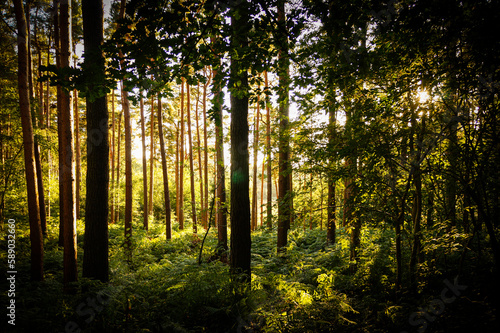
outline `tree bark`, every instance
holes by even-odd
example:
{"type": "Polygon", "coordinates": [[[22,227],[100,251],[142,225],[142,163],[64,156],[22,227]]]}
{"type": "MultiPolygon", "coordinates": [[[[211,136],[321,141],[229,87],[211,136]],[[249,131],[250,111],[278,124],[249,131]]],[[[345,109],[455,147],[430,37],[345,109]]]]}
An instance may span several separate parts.
{"type": "Polygon", "coordinates": [[[112,120],[111,118],[112,126],[112,132],[111,155],[111,189],[110,187],[111,195],[110,222],[112,225],[115,221],[115,213],[114,215],[115,208],[115,200],[116,196],[115,189],[115,170],[116,150],[115,139],[116,135],[115,126],[115,94],[114,89],[111,92],[112,104],[111,102],[112,108],[112,120]]]}
{"type": "Polygon", "coordinates": [[[143,175],[143,198],[144,196],[143,205],[143,225],[146,230],[148,230],[148,197],[147,174],[147,167],[146,152],[145,129],[144,105],[144,103],[141,91],[140,105],[141,125],[142,153],[143,175]]]}
{"type": "Polygon", "coordinates": [[[190,89],[190,85],[188,83],[187,86],[186,92],[187,102],[186,104],[187,114],[188,140],[190,175],[191,200],[192,216],[192,222],[193,232],[197,234],[197,227],[196,204],[195,193],[194,168],[193,157],[192,140],[191,117],[190,89]]]}
{"type": "Polygon", "coordinates": [[[218,69],[214,69],[214,106],[216,110],[215,118],[216,134],[216,151],[217,161],[216,166],[217,170],[216,191],[216,215],[218,235],[218,243],[217,247],[220,253],[226,252],[228,248],[227,241],[227,213],[225,179],[224,143],[223,124],[223,99],[221,81],[216,74],[218,69]]]}
{"type": "MultiPolygon", "coordinates": [[[[39,205],[40,221],[42,230],[42,234],[46,234],[46,223],[45,204],[42,169],[40,151],[37,137],[34,137],[35,165],[36,165],[37,179],[38,195],[39,205]]],[[[33,80],[33,67],[31,38],[30,27],[30,16],[31,2],[27,2],[26,7],[26,18],[28,33],[27,31],[28,67],[28,81],[30,101],[35,101],[35,96],[33,80]]],[[[37,119],[38,112],[35,110],[31,110],[32,121],[33,127],[37,128],[41,123],[37,126],[37,119]]],[[[30,103],[30,107],[33,107],[33,103],[30,103]]],[[[36,37],[36,27],[35,29],[35,39],[36,37]]]]}
{"type": "Polygon", "coordinates": [[[230,80],[231,96],[231,214],[231,248],[230,265],[232,274],[241,274],[242,280],[249,283],[251,279],[251,240],[249,182],[248,121],[248,102],[249,98],[248,69],[244,56],[248,43],[249,18],[248,1],[244,0],[230,9],[231,23],[231,50],[230,80]]]}
{"type": "Polygon", "coordinates": [[[204,183],[205,181],[204,187],[205,195],[204,193],[205,203],[206,209],[202,213],[204,224],[207,225],[208,223],[208,189],[209,185],[208,176],[208,149],[207,120],[207,109],[206,105],[207,95],[207,89],[208,82],[204,85],[203,96],[203,112],[204,134],[204,183]]]}
{"type": "MultiPolygon", "coordinates": [[[[327,244],[334,244],[336,240],[336,200],[335,193],[336,189],[335,184],[335,180],[330,174],[328,177],[328,188],[327,211],[327,244]]],[[[329,116],[329,139],[330,147],[334,146],[335,136],[335,129],[336,119],[335,110],[333,109],[333,105],[330,105],[329,116]]],[[[330,166],[333,167],[333,163],[336,161],[330,160],[330,166]]]]}
{"type": "Polygon", "coordinates": [[[258,180],[257,169],[259,137],[260,108],[260,99],[258,98],[257,102],[257,106],[255,118],[254,138],[253,147],[253,181],[252,186],[253,184],[252,199],[252,209],[251,222],[252,230],[256,230],[257,226],[258,218],[258,204],[257,188],[258,180]]]}
{"type": "MultiPolygon", "coordinates": [[[[47,218],[45,208],[45,197],[43,181],[43,175],[41,159],[40,147],[36,137],[34,142],[35,148],[35,158],[37,174],[37,182],[39,198],[40,218],[41,227],[43,235],[46,235],[47,231],[47,218]]],[[[37,115],[38,122],[38,128],[43,129],[44,125],[43,118],[44,107],[43,92],[43,82],[40,81],[36,90],[36,98],[39,102],[38,109],[33,113],[37,115]]],[[[41,59],[41,49],[39,46],[37,35],[37,26],[35,21],[34,35],[35,39],[35,44],[38,54],[38,63],[39,75],[40,77],[41,59]]],[[[31,87],[30,90],[30,96],[33,96],[33,71],[29,70],[29,82],[31,87]]],[[[28,49],[29,67],[31,68],[32,64],[31,55],[31,47],[29,46],[30,42],[28,44],[28,49]]],[[[28,14],[27,22],[29,22],[29,14],[28,14]]],[[[30,34],[28,25],[28,35],[30,34]]]]}
{"type": "Polygon", "coordinates": [[[81,173],[81,158],[80,137],[79,114],[80,114],[78,104],[78,91],[75,89],[73,92],[74,104],[73,108],[74,112],[74,128],[75,154],[76,170],[75,168],[76,178],[75,193],[76,195],[75,200],[76,218],[79,219],[80,217],[80,211],[81,173]]]}
{"type": "MultiPolygon", "coordinates": [[[[50,84],[47,79],[47,83],[45,93],[45,101],[44,105],[45,109],[45,126],[47,130],[46,137],[47,141],[49,141],[48,131],[50,128],[50,109],[49,105],[50,89],[50,84]]],[[[52,179],[52,158],[51,151],[49,148],[47,151],[48,177],[48,184],[50,184],[52,179]]],[[[50,218],[51,214],[51,195],[50,186],[47,186],[47,218],[50,218]]],[[[47,66],[51,65],[50,64],[50,36],[49,40],[47,52],[47,66]]]]}
{"type": "MultiPolygon", "coordinates": [[[[344,182],[345,186],[344,193],[344,211],[343,222],[344,226],[351,226],[350,245],[350,259],[351,263],[350,267],[352,274],[357,270],[358,252],[360,244],[360,240],[361,224],[355,213],[355,209],[354,205],[356,193],[356,187],[355,176],[357,172],[357,154],[354,148],[345,161],[345,168],[348,175],[344,182]]],[[[346,124],[350,124],[353,120],[352,110],[349,110],[346,114],[346,124]]],[[[346,136],[353,135],[349,131],[346,136]]]]}
{"type": "MultiPolygon", "coordinates": [[[[104,80],[105,72],[105,60],[101,48],[103,41],[103,0],[84,0],[82,4],[84,31],[84,46],[87,80],[93,84],[90,88],[96,96],[88,96],[86,100],[87,134],[87,163],[85,217],[84,253],[83,264],[83,276],[105,282],[109,281],[108,242],[109,183],[108,105],[106,95],[98,92],[104,81],[96,82],[96,77],[104,80]]],[[[114,116],[114,91],[112,91],[113,109],[113,118],[114,116]]],[[[113,120],[113,147],[114,145],[114,119],[113,120]]]]}
{"type": "Polygon", "coordinates": [[[30,102],[28,78],[28,55],[27,36],[28,32],[26,19],[23,5],[21,0],[14,0],[14,7],[17,25],[18,35],[17,39],[18,51],[18,87],[22,129],[27,193],[30,230],[31,254],[31,279],[35,281],[40,281],[44,279],[43,260],[44,255],[42,233],[40,222],[40,209],[38,199],[38,194],[34,147],[34,139],[32,122],[30,110],[30,102]]]}
{"type": "Polygon", "coordinates": [[[122,113],[124,112],[120,112],[118,116],[118,129],[117,134],[118,132],[117,153],[117,162],[116,179],[115,194],[116,198],[115,213],[115,217],[114,221],[119,223],[120,203],[120,166],[121,144],[121,131],[122,113]]]}
{"type": "MultiPolygon", "coordinates": [[[[57,69],[61,68],[60,26],[59,17],[59,8],[60,0],[53,0],[54,19],[54,41],[56,57],[56,65],[57,69]]],[[[64,208],[60,202],[59,207],[59,232],[58,245],[62,247],[64,246],[64,222],[63,218],[64,212],[64,208]]],[[[61,86],[57,84],[57,114],[58,120],[61,113],[61,107],[62,103],[61,100],[63,92],[61,86]]],[[[60,171],[62,168],[62,161],[59,157],[58,165],[58,169],[59,177],[61,177],[60,171]]],[[[59,197],[63,193],[62,182],[59,181],[59,197]]],[[[61,144],[60,140],[61,136],[59,132],[60,127],[58,123],[58,145],[61,144]]]]}
{"type": "MultiPolygon", "coordinates": [[[[131,148],[132,144],[131,133],[131,125],[130,106],[128,98],[128,93],[124,89],[122,81],[122,106],[124,117],[125,163],[125,209],[124,213],[125,243],[125,249],[128,259],[131,260],[132,244],[132,173],[132,163],[131,148]]],[[[125,2],[122,0],[122,4],[125,2]]]]}
{"type": "MultiPolygon", "coordinates": [[[[132,150],[131,125],[130,105],[128,97],[128,93],[124,88],[124,81],[121,82],[122,100],[121,99],[124,118],[125,162],[125,214],[124,218],[125,238],[125,248],[127,259],[131,261],[132,247],[132,193],[132,158],[131,154],[132,150]]],[[[120,19],[124,18],[126,4],[126,0],[121,0],[120,12],[119,15],[120,19]]],[[[124,58],[120,50],[120,58],[124,58]]]]}
{"type": "Polygon", "coordinates": [[[291,209],[291,183],[290,179],[291,171],[290,154],[289,131],[289,70],[288,47],[285,14],[285,0],[278,0],[278,29],[277,36],[279,51],[278,67],[279,85],[279,94],[278,98],[279,104],[279,119],[280,123],[279,138],[279,172],[278,181],[279,185],[278,194],[278,220],[277,249],[279,253],[284,249],[287,243],[287,234],[290,227],[291,217],[292,212],[291,209]]]}
{"type": "Polygon", "coordinates": [[[264,219],[263,220],[264,214],[264,179],[266,163],[265,159],[264,158],[262,162],[261,179],[261,188],[260,192],[261,196],[260,205],[260,224],[261,228],[263,227],[263,223],[264,219]]]}
{"type": "MultiPolygon", "coordinates": [[[[202,226],[206,229],[207,225],[205,218],[206,206],[208,206],[208,202],[205,206],[204,192],[203,171],[201,148],[202,147],[199,126],[199,117],[198,113],[199,109],[199,93],[200,91],[198,82],[197,92],[195,112],[196,125],[197,135],[197,140],[196,138],[198,149],[197,147],[198,155],[198,166],[200,182],[200,200],[201,222],[202,226]]],[[[205,94],[204,97],[205,99],[205,94]]]]}
{"type": "Polygon", "coordinates": [[[184,147],[184,129],[185,131],[184,122],[184,78],[181,84],[181,97],[180,120],[180,126],[179,149],[179,185],[177,197],[177,217],[179,225],[179,229],[182,230],[184,229],[184,214],[183,210],[184,194],[184,162],[185,156],[184,147]]]}
{"type": "Polygon", "coordinates": [[[158,94],[158,103],[157,107],[158,111],[158,128],[160,140],[160,149],[162,161],[162,171],[163,175],[164,195],[165,217],[166,233],[166,239],[169,240],[171,239],[171,215],[170,198],[168,178],[167,161],[163,130],[163,122],[161,98],[158,94]]]}
{"type": "MultiPolygon", "coordinates": [[[[421,157],[421,150],[425,128],[425,115],[422,121],[421,128],[417,135],[415,147],[410,148],[416,150],[415,154],[410,154],[415,156],[412,167],[413,174],[414,194],[412,211],[413,233],[413,239],[412,250],[410,260],[410,280],[413,287],[416,287],[417,277],[417,265],[420,261],[421,257],[421,230],[422,208],[422,186],[420,161],[421,157]]],[[[412,119],[411,117],[412,133],[416,130],[418,126],[416,116],[416,107],[412,105],[412,119]]]]}
{"type": "Polygon", "coordinates": [[[149,198],[148,215],[153,216],[153,200],[154,178],[154,154],[155,150],[154,131],[154,98],[152,95],[151,100],[151,112],[150,145],[150,179],[149,198]]]}
{"type": "MultiPolygon", "coordinates": [[[[70,291],[69,283],[76,281],[78,277],[77,268],[76,222],[75,199],[75,188],[74,177],[75,171],[71,106],[71,99],[69,91],[63,89],[61,96],[61,108],[58,121],[60,140],[59,148],[60,168],[60,178],[61,186],[60,201],[64,230],[63,234],[64,244],[64,282],[66,290],[70,291]]],[[[71,9],[69,0],[62,0],[60,3],[60,14],[59,18],[61,57],[61,68],[69,68],[71,52],[71,20],[71,9]]]]}
{"type": "MultiPolygon", "coordinates": [[[[266,94],[266,122],[267,120],[266,129],[266,146],[267,174],[267,227],[270,231],[272,228],[272,170],[271,147],[271,126],[270,103],[269,98],[266,94]]],[[[266,70],[265,75],[265,82],[266,90],[269,88],[268,83],[268,74],[266,70]]]]}

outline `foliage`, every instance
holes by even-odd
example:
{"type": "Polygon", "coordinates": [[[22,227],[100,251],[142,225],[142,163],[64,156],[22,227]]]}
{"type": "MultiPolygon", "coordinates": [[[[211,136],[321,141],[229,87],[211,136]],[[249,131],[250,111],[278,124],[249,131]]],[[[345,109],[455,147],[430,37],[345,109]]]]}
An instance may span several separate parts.
{"type": "MultiPolygon", "coordinates": [[[[57,245],[57,222],[50,222],[45,243],[45,259],[46,281],[33,284],[26,280],[29,276],[29,240],[28,229],[21,218],[17,235],[19,274],[18,328],[22,330],[32,329],[43,324],[43,332],[62,331],[69,320],[74,322],[85,332],[160,331],[175,332],[217,332],[240,331],[269,332],[350,332],[357,331],[384,332],[407,329],[409,312],[439,296],[443,286],[441,282],[445,277],[451,280],[454,273],[453,265],[441,266],[448,261],[459,259],[462,253],[461,247],[449,247],[448,254],[434,259],[440,266],[440,273],[430,272],[419,298],[404,293],[401,303],[396,303],[393,292],[394,268],[393,231],[363,229],[360,269],[352,276],[349,270],[349,233],[341,227],[338,233],[338,243],[327,247],[325,232],[318,229],[304,232],[296,229],[291,232],[286,255],[277,255],[274,246],[275,232],[260,231],[253,233],[252,272],[252,288],[241,294],[235,294],[228,266],[218,261],[207,262],[210,254],[216,252],[217,238],[210,232],[205,245],[203,265],[196,264],[201,239],[189,232],[174,231],[172,241],[165,242],[164,228],[161,223],[152,223],[148,232],[139,227],[142,221],[134,221],[133,260],[127,265],[123,248],[123,226],[118,224],[110,225],[110,284],[82,279],[77,284],[77,293],[72,295],[62,294],[62,253],[57,245]],[[102,300],[102,308],[92,317],[88,314],[89,300],[102,300]]],[[[457,329],[463,322],[453,322],[462,311],[481,311],[489,306],[489,302],[480,298],[481,289],[476,278],[486,279],[480,273],[471,271],[462,277],[471,290],[466,299],[456,300],[461,306],[452,308],[453,316],[445,316],[436,323],[437,328],[446,323],[457,329]]],[[[483,314],[485,327],[492,327],[490,314],[483,314]]],[[[79,263],[81,263],[83,237],[79,236],[79,263]]],[[[2,240],[2,266],[4,257],[6,243],[2,240]]],[[[83,224],[79,221],[78,234],[83,233],[83,224]]]]}

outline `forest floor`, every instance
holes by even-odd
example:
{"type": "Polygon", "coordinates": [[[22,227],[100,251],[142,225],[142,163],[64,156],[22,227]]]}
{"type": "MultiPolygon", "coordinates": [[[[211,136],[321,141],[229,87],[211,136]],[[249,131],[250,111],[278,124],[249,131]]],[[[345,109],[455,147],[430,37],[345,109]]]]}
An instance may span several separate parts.
{"type": "MultiPolygon", "coordinates": [[[[338,229],[336,245],[326,246],[326,231],[297,229],[290,231],[286,254],[278,256],[275,247],[276,231],[259,230],[252,234],[252,285],[245,290],[232,283],[227,265],[218,261],[207,262],[215,251],[217,241],[214,228],[210,230],[203,248],[202,264],[197,263],[204,232],[194,236],[189,228],[183,231],[173,230],[173,240],[166,242],[163,227],[160,223],[152,223],[148,232],[135,225],[133,239],[134,249],[132,261],[127,264],[123,250],[123,226],[110,224],[109,236],[110,252],[110,282],[106,284],[81,278],[75,285],[75,294],[62,293],[62,249],[57,246],[57,223],[52,221],[45,242],[45,281],[34,283],[29,279],[29,230],[20,227],[17,233],[16,248],[17,273],[16,280],[16,326],[8,325],[4,314],[0,327],[2,332],[288,332],[500,332],[499,315],[500,286],[494,275],[486,243],[481,252],[469,252],[465,257],[463,272],[459,275],[458,269],[463,249],[457,248],[426,253],[426,261],[420,266],[418,286],[395,293],[395,265],[392,230],[370,228],[363,229],[360,263],[356,272],[351,272],[349,260],[349,236],[343,228],[338,229]]],[[[78,224],[78,258],[80,273],[83,254],[83,223],[78,224]]],[[[4,277],[0,283],[2,309],[6,310],[8,282],[4,277]]],[[[0,245],[2,271],[6,271],[7,245],[3,236],[0,245]]],[[[403,251],[403,261],[408,263],[409,249],[403,251]]],[[[402,284],[407,285],[408,277],[405,273],[402,284]]]]}

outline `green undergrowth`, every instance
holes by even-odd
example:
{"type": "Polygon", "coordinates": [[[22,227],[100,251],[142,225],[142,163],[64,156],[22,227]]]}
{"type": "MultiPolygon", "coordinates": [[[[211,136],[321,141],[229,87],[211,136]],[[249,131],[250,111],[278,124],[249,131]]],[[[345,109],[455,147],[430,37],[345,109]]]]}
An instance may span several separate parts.
{"type": "MultiPolygon", "coordinates": [[[[362,233],[360,259],[355,273],[349,260],[349,230],[338,228],[336,244],[327,246],[325,230],[290,230],[286,251],[278,255],[275,247],[276,231],[258,230],[252,234],[252,285],[244,289],[234,284],[230,277],[228,265],[216,260],[210,260],[216,249],[217,242],[215,230],[211,229],[204,243],[201,266],[197,261],[205,231],[194,236],[190,227],[182,231],[173,230],[171,241],[166,241],[164,227],[160,222],[152,222],[147,232],[137,222],[134,226],[132,259],[128,261],[123,250],[123,227],[118,224],[109,226],[110,262],[110,282],[105,284],[82,278],[76,283],[74,294],[62,294],[62,249],[57,246],[57,221],[51,221],[45,245],[45,281],[37,283],[29,282],[29,236],[24,227],[18,231],[17,321],[16,332],[63,332],[403,332],[416,332],[424,326],[408,324],[413,312],[423,308],[440,295],[445,277],[452,281],[456,272],[430,271],[428,265],[422,265],[422,279],[415,295],[406,288],[396,295],[394,291],[395,273],[394,234],[389,230],[365,228],[362,233]]],[[[447,306],[447,311],[434,322],[427,322],[426,332],[446,332],[447,324],[464,311],[480,311],[464,299],[447,306]]],[[[471,291],[467,299],[479,298],[482,291],[468,281],[471,291]]],[[[461,251],[451,249],[447,261],[460,259],[461,251]]],[[[79,265],[83,256],[83,237],[79,236],[79,265]]],[[[441,267],[439,258],[431,258],[433,267],[441,267]]],[[[483,320],[494,318],[494,313],[484,313],[483,320]]],[[[490,308],[483,299],[481,311],[490,308]]],[[[83,225],[79,222],[78,233],[83,234],[83,225]]],[[[1,293],[2,301],[6,300],[6,293],[1,293]]],[[[454,327],[460,327],[461,321],[455,322],[454,327]]],[[[405,261],[410,253],[404,250],[405,261]]]]}

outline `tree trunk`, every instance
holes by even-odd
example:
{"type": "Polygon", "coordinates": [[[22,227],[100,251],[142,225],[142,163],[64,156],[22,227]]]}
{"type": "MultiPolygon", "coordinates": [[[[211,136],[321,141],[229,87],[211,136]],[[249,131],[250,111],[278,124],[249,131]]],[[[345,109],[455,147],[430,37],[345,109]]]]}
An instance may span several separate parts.
{"type": "MultiPolygon", "coordinates": [[[[127,260],[131,260],[132,250],[132,193],[132,158],[131,154],[132,150],[131,125],[130,105],[128,98],[128,93],[124,88],[124,84],[122,80],[121,85],[122,106],[124,117],[125,163],[125,209],[124,224],[125,248],[127,260]]],[[[126,4],[126,0],[121,0],[120,12],[119,15],[120,19],[124,18],[126,4]]],[[[124,59],[121,51],[119,51],[120,58],[124,59]]]]}
{"type": "MultiPolygon", "coordinates": [[[[90,89],[95,96],[87,97],[86,104],[87,130],[87,163],[85,217],[84,253],[83,264],[83,276],[105,282],[109,281],[108,244],[109,174],[108,111],[107,99],[106,95],[98,92],[98,90],[104,82],[96,82],[96,78],[105,78],[105,60],[101,48],[103,41],[103,0],[84,0],[82,4],[84,35],[85,58],[88,82],[92,82],[90,89]]],[[[113,109],[114,118],[114,91],[112,91],[113,109]]],[[[114,119],[113,121],[113,146],[114,144],[114,119]]]]}
{"type": "Polygon", "coordinates": [[[260,199],[261,197],[260,204],[260,224],[261,228],[263,227],[263,223],[264,219],[263,220],[264,212],[264,179],[266,163],[264,158],[262,162],[261,179],[261,188],[260,195],[261,193],[260,199]]]}
{"type": "MultiPolygon", "coordinates": [[[[416,148],[416,154],[410,154],[415,156],[412,167],[415,191],[414,196],[412,212],[413,232],[413,239],[412,250],[410,260],[410,280],[413,286],[416,287],[417,277],[417,265],[420,261],[421,257],[421,229],[422,207],[422,186],[420,162],[421,156],[421,150],[425,128],[425,115],[422,121],[421,129],[418,133],[416,147],[412,147],[412,150],[416,148]]],[[[412,117],[411,122],[412,128],[412,132],[417,129],[416,111],[416,107],[412,105],[412,117]]]]}
{"type": "Polygon", "coordinates": [[[206,229],[207,225],[205,218],[205,213],[207,209],[208,203],[205,206],[204,193],[203,170],[202,158],[201,149],[201,140],[199,126],[199,117],[198,113],[199,107],[198,109],[199,103],[199,84],[198,82],[196,102],[195,115],[196,123],[197,137],[196,142],[197,140],[198,152],[198,166],[200,182],[200,198],[201,222],[202,226],[206,229]]]}
{"type": "MultiPolygon", "coordinates": [[[[345,186],[344,193],[344,211],[343,222],[344,226],[351,226],[350,245],[350,258],[351,264],[350,269],[353,274],[357,269],[358,251],[360,244],[360,240],[361,224],[355,213],[355,209],[354,205],[356,192],[355,176],[357,171],[357,154],[354,148],[345,161],[345,168],[348,175],[344,182],[345,186]]],[[[352,110],[349,110],[346,114],[346,124],[350,124],[353,120],[352,110]]],[[[348,136],[352,135],[352,133],[348,132],[348,136]]]]}
{"type": "Polygon", "coordinates": [[[252,186],[253,184],[252,199],[252,205],[251,224],[252,230],[256,230],[257,226],[258,217],[257,186],[258,182],[257,169],[259,136],[260,107],[260,99],[258,98],[257,102],[257,106],[255,118],[254,138],[253,147],[253,181],[252,186]]]}
{"type": "Polygon", "coordinates": [[[144,198],[143,203],[143,225],[146,231],[148,229],[148,197],[147,174],[147,167],[146,152],[145,129],[144,105],[144,101],[142,95],[142,91],[141,93],[140,103],[141,125],[142,152],[143,176],[143,194],[144,198]]]}
{"type": "Polygon", "coordinates": [[[30,230],[31,254],[31,279],[35,281],[40,281],[44,279],[43,264],[43,245],[42,232],[40,222],[40,209],[38,199],[38,194],[34,147],[34,139],[31,115],[30,110],[30,103],[28,77],[28,57],[27,36],[28,32],[26,19],[22,2],[21,0],[14,0],[14,7],[16,18],[18,34],[17,40],[18,48],[18,83],[19,99],[23,137],[23,141],[25,165],[28,207],[30,230]]]}
{"type": "MultiPolygon", "coordinates": [[[[267,227],[270,231],[272,228],[272,170],[271,147],[271,127],[270,104],[269,98],[266,94],[266,122],[267,120],[266,129],[266,144],[267,176],[267,227]]],[[[269,88],[268,83],[268,74],[266,70],[265,75],[265,82],[266,90],[269,88]]]]}
{"type": "MultiPolygon", "coordinates": [[[[45,101],[44,105],[45,109],[45,126],[47,130],[46,135],[47,142],[49,142],[48,132],[50,128],[50,109],[49,105],[50,89],[50,84],[47,79],[47,83],[45,93],[45,101]]],[[[48,184],[50,184],[52,179],[52,160],[51,151],[49,148],[47,151],[48,177],[48,184]]],[[[47,186],[47,218],[50,218],[51,214],[51,195],[50,186],[47,186]]],[[[47,66],[51,65],[50,64],[50,36],[49,39],[47,54],[47,66]]]]}
{"type": "Polygon", "coordinates": [[[321,173],[320,175],[320,223],[319,221],[320,230],[323,230],[323,220],[324,210],[323,206],[324,202],[324,192],[323,179],[321,173]]]}
{"type": "Polygon", "coordinates": [[[184,160],[185,156],[184,149],[184,91],[184,78],[181,84],[181,97],[180,120],[180,126],[179,149],[179,185],[177,197],[177,217],[179,225],[179,229],[182,230],[184,229],[184,214],[183,210],[184,194],[184,160]]]}
{"type": "Polygon", "coordinates": [[[73,91],[74,101],[73,107],[74,113],[74,119],[75,149],[75,153],[76,171],[75,169],[76,177],[76,189],[75,191],[76,195],[75,200],[76,218],[79,219],[80,217],[80,203],[81,181],[81,160],[80,137],[79,114],[80,114],[78,104],[78,92],[76,89],[73,91]]]}
{"type": "Polygon", "coordinates": [[[120,166],[121,144],[121,125],[122,115],[123,111],[118,116],[118,132],[117,130],[118,135],[117,152],[116,151],[117,157],[117,162],[116,179],[115,194],[116,198],[115,213],[115,217],[114,221],[119,223],[120,203],[120,166]]]}
{"type": "Polygon", "coordinates": [[[41,160],[40,147],[36,138],[34,140],[35,164],[36,165],[37,179],[38,195],[40,214],[40,222],[43,236],[47,234],[47,219],[45,209],[45,201],[43,181],[43,176],[41,160]]]}
{"type": "Polygon", "coordinates": [[[115,221],[115,217],[114,213],[115,209],[115,200],[116,196],[115,191],[115,167],[116,151],[115,138],[116,134],[115,127],[115,93],[113,89],[111,92],[112,104],[111,102],[112,108],[112,120],[111,118],[112,126],[112,132],[111,155],[111,190],[110,188],[111,194],[111,203],[110,216],[111,220],[110,222],[112,225],[115,221]]]}
{"type": "MultiPolygon", "coordinates": [[[[35,161],[37,176],[38,197],[39,203],[40,222],[42,230],[42,234],[46,234],[46,222],[45,207],[43,186],[42,167],[41,165],[40,150],[37,137],[34,137],[34,143],[35,161]]],[[[30,16],[31,2],[27,2],[26,7],[26,19],[28,32],[27,32],[28,66],[28,82],[30,103],[30,107],[33,107],[33,103],[30,102],[35,100],[35,97],[33,81],[33,74],[32,51],[30,25],[30,16]]],[[[32,126],[37,129],[37,114],[36,110],[30,110],[32,119],[32,126]]],[[[36,28],[35,30],[35,39],[36,37],[36,28]]]]}
{"type": "Polygon", "coordinates": [[[177,222],[179,219],[179,192],[180,186],[179,182],[180,176],[180,141],[179,143],[180,137],[180,121],[176,126],[176,152],[175,159],[176,157],[175,164],[175,182],[176,204],[176,214],[177,222]]]}
{"type": "Polygon", "coordinates": [[[229,85],[232,90],[231,95],[231,213],[231,248],[230,265],[232,274],[242,274],[242,280],[249,283],[251,279],[251,240],[249,182],[248,121],[248,110],[249,90],[247,66],[243,58],[248,44],[249,17],[247,0],[244,0],[235,7],[230,9],[232,33],[231,38],[231,52],[230,79],[229,85]]]}
{"type": "MultiPolygon", "coordinates": [[[[76,222],[75,201],[74,164],[74,154],[72,125],[71,100],[69,91],[63,89],[61,97],[61,111],[58,118],[60,141],[59,149],[60,167],[60,178],[61,186],[60,201],[64,230],[63,234],[64,244],[64,282],[66,290],[70,291],[69,283],[76,281],[78,277],[77,268],[76,222]]],[[[71,9],[69,0],[62,0],[60,3],[60,14],[59,18],[61,57],[61,69],[69,68],[71,52],[71,37],[70,33],[71,29],[71,9]]]]}
{"type": "Polygon", "coordinates": [[[154,177],[154,154],[155,150],[154,131],[154,98],[152,95],[151,100],[151,109],[150,114],[151,112],[150,145],[150,177],[149,200],[148,213],[146,213],[150,216],[153,216],[153,199],[154,177]]]}
{"type": "MultiPolygon", "coordinates": [[[[334,244],[336,240],[336,214],[335,179],[330,175],[328,175],[328,188],[327,211],[327,244],[334,244]]],[[[329,141],[331,148],[335,143],[335,129],[336,119],[335,110],[331,104],[329,112],[329,141]]],[[[336,161],[330,160],[330,166],[333,167],[333,163],[336,161]]]]}
{"type": "MultiPolygon", "coordinates": [[[[47,232],[47,220],[46,209],[45,192],[43,184],[43,174],[40,151],[40,148],[37,141],[35,141],[35,153],[39,156],[35,156],[36,160],[37,168],[37,178],[39,197],[40,216],[42,232],[45,236],[47,232]]],[[[44,129],[44,112],[45,108],[44,99],[44,89],[43,80],[38,83],[37,95],[38,93],[37,100],[39,101],[38,112],[37,111],[38,118],[39,128],[44,129]]],[[[37,29],[35,24],[34,35],[35,33],[35,45],[37,50],[38,56],[38,77],[41,78],[42,54],[42,50],[39,42],[37,37],[38,35],[37,29]]],[[[31,78],[29,82],[32,82],[31,78]]]]}
{"type": "Polygon", "coordinates": [[[163,132],[163,122],[161,98],[158,94],[158,107],[157,105],[158,113],[158,129],[160,140],[160,148],[162,163],[163,182],[164,188],[164,197],[165,215],[166,235],[166,239],[169,240],[171,239],[171,216],[170,197],[168,179],[167,162],[166,151],[163,132]]]}
{"type": "Polygon", "coordinates": [[[216,185],[216,215],[218,235],[218,243],[217,247],[220,253],[226,252],[228,248],[227,241],[227,209],[226,200],[225,177],[224,145],[223,122],[223,99],[221,81],[216,74],[218,69],[214,69],[214,107],[216,111],[215,117],[216,135],[216,154],[217,158],[216,169],[217,176],[216,185]]]}
{"type": "Polygon", "coordinates": [[[279,104],[279,119],[280,123],[279,136],[279,172],[278,181],[279,185],[278,194],[278,221],[277,248],[278,252],[283,251],[287,243],[287,235],[290,224],[292,211],[291,210],[291,183],[290,179],[291,171],[290,154],[289,131],[289,70],[288,47],[285,13],[285,0],[278,0],[278,27],[277,38],[279,50],[278,68],[279,84],[279,94],[278,98],[279,104]]]}
{"type": "MultiPolygon", "coordinates": [[[[122,106],[124,117],[125,163],[125,209],[124,214],[125,242],[125,249],[127,257],[130,261],[131,258],[132,246],[131,237],[132,239],[132,163],[131,148],[132,144],[131,133],[131,125],[130,106],[128,98],[128,92],[125,91],[122,83],[122,106]]],[[[123,5],[125,0],[121,0],[123,5]]]]}
{"type": "Polygon", "coordinates": [[[187,106],[186,104],[187,114],[188,139],[190,174],[191,201],[193,232],[197,234],[197,226],[196,205],[195,193],[194,168],[193,157],[192,140],[191,117],[190,90],[190,86],[191,85],[187,84],[187,106]]]}
{"type": "MultiPolygon", "coordinates": [[[[54,39],[56,58],[56,65],[57,69],[61,69],[61,56],[59,18],[59,0],[53,0],[54,19],[54,39]]],[[[59,203],[59,232],[58,245],[62,247],[64,246],[64,222],[63,218],[64,210],[63,212],[64,207],[59,203]]],[[[61,86],[57,84],[57,111],[58,123],[59,121],[59,116],[61,113],[61,107],[62,103],[61,100],[63,92],[61,86]]],[[[60,171],[62,168],[62,161],[59,157],[58,163],[58,167],[59,179],[61,176],[60,171]]],[[[61,144],[60,140],[61,136],[59,132],[60,129],[59,122],[57,127],[58,133],[58,143],[59,147],[61,144]]],[[[62,182],[59,181],[59,196],[63,193],[62,182]]]]}
{"type": "Polygon", "coordinates": [[[205,184],[204,189],[205,193],[204,195],[206,206],[205,204],[206,208],[203,212],[203,217],[204,225],[208,225],[208,189],[209,185],[208,178],[208,148],[207,125],[207,109],[206,105],[207,93],[207,89],[208,81],[204,86],[203,97],[203,112],[204,134],[204,180],[205,184]]]}
{"type": "MultiPolygon", "coordinates": [[[[445,209],[444,209],[447,220],[449,224],[448,231],[451,231],[451,227],[456,226],[456,213],[457,181],[455,177],[455,169],[458,163],[459,156],[458,147],[457,149],[458,141],[457,132],[458,122],[451,122],[449,129],[449,134],[446,149],[446,157],[448,162],[448,166],[445,175],[445,209]]],[[[452,113],[451,117],[457,117],[458,115],[452,113]]],[[[461,106],[457,106],[458,109],[461,106]]]]}

